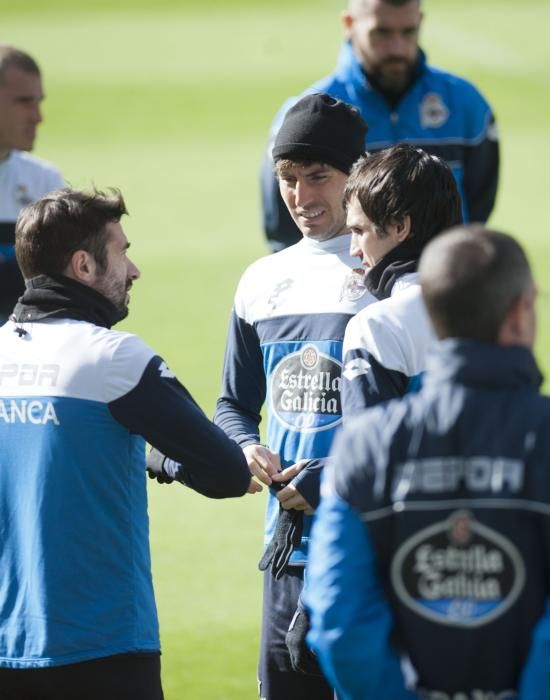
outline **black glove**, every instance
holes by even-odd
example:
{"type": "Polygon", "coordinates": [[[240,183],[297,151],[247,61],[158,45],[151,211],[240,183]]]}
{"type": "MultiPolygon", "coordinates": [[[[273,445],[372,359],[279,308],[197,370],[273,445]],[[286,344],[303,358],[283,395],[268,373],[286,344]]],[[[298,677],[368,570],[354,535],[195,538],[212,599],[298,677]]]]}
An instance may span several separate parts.
{"type": "Polygon", "coordinates": [[[160,483],[171,483],[175,480],[169,476],[164,470],[164,463],[167,458],[159,451],[156,448],[152,447],[146,459],[146,470],[149,478],[155,479],[160,483]]]}
{"type": "Polygon", "coordinates": [[[264,572],[271,564],[271,573],[277,581],[281,578],[287,567],[291,555],[295,548],[300,546],[303,527],[303,511],[292,510],[284,510],[281,505],[274,534],[258,564],[258,568],[264,572]]]}
{"type": "Polygon", "coordinates": [[[306,643],[306,636],[310,626],[310,622],[308,613],[299,599],[297,609],[293,617],[285,638],[285,642],[289,652],[292,667],[295,672],[301,673],[309,675],[323,676],[315,654],[309,648],[306,643]]]}

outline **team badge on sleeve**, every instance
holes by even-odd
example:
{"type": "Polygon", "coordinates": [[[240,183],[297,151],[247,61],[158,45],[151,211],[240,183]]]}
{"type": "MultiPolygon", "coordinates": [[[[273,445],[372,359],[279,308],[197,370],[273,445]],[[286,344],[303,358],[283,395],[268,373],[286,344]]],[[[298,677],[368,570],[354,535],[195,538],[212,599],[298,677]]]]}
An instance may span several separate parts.
{"type": "Polygon", "coordinates": [[[439,624],[468,628],[483,626],[504,614],[515,602],[523,589],[525,581],[525,567],[521,554],[513,543],[496,531],[475,520],[472,514],[466,511],[456,511],[446,520],[421,530],[402,544],[392,561],[391,574],[392,584],[401,602],[417,614],[439,624]]]}

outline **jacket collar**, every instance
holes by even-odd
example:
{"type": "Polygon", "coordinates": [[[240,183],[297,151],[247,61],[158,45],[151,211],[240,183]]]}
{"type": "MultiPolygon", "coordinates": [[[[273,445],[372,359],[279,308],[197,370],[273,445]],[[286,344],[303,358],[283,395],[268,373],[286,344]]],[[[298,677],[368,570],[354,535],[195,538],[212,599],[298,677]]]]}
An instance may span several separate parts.
{"type": "Polygon", "coordinates": [[[13,314],[10,318],[17,323],[40,321],[46,319],[60,318],[87,321],[96,325],[109,328],[120,320],[123,316],[117,307],[104,296],[92,288],[64,276],[57,275],[39,275],[27,281],[25,291],[15,307],[13,314]]]}
{"type": "Polygon", "coordinates": [[[494,344],[454,338],[450,338],[438,342],[428,356],[426,374],[423,383],[426,388],[438,391],[442,382],[451,381],[461,384],[496,389],[512,389],[530,385],[539,390],[543,379],[532,352],[527,348],[519,346],[502,346],[494,344]]]}
{"type": "Polygon", "coordinates": [[[407,238],[392,249],[367,272],[365,278],[365,285],[374,297],[380,300],[390,297],[395,283],[402,276],[416,271],[424,242],[420,243],[416,237],[412,236],[407,238]]]}

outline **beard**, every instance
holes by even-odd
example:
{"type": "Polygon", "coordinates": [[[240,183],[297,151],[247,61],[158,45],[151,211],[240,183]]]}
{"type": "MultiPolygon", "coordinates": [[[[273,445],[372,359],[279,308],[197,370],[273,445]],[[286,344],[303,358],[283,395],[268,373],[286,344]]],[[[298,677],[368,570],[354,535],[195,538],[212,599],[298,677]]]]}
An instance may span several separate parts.
{"type": "Polygon", "coordinates": [[[406,90],[413,80],[416,68],[417,60],[412,61],[405,58],[389,58],[371,67],[367,72],[369,76],[378,84],[383,91],[399,96],[406,90]]]}
{"type": "Polygon", "coordinates": [[[132,281],[128,279],[122,280],[110,277],[105,273],[96,283],[95,289],[109,300],[115,306],[119,313],[119,321],[127,317],[129,313],[129,309],[128,305],[129,301],[128,293],[132,285],[132,281]]]}

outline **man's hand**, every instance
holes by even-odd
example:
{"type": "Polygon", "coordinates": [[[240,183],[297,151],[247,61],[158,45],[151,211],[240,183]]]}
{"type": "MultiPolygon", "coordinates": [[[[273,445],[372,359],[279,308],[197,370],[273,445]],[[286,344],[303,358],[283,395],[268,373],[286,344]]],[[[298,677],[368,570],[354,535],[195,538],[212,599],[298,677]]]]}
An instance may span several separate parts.
{"type": "MultiPolygon", "coordinates": [[[[258,444],[254,444],[243,447],[243,451],[252,475],[264,484],[269,486],[272,482],[273,478],[280,470],[280,458],[278,454],[273,452],[263,445],[258,444]]],[[[248,493],[253,493],[262,491],[262,486],[252,478],[248,493]]]]}
{"type": "Polygon", "coordinates": [[[306,636],[310,626],[309,615],[299,599],[297,609],[294,615],[285,638],[285,642],[289,652],[292,667],[295,672],[318,676],[323,676],[315,655],[309,648],[306,643],[306,636]]]}
{"type": "MultiPolygon", "coordinates": [[[[303,511],[307,515],[313,514],[314,509],[292,484],[289,484],[282,489],[276,495],[282,507],[286,510],[294,509],[303,511]]],[[[299,460],[298,462],[282,471],[273,475],[272,480],[278,482],[286,482],[293,478],[302,470],[309,460],[299,460]]]]}
{"type": "Polygon", "coordinates": [[[160,483],[171,483],[175,480],[169,476],[164,469],[164,465],[167,458],[159,451],[156,448],[152,447],[146,458],[146,470],[149,477],[156,480],[160,483]]]}

